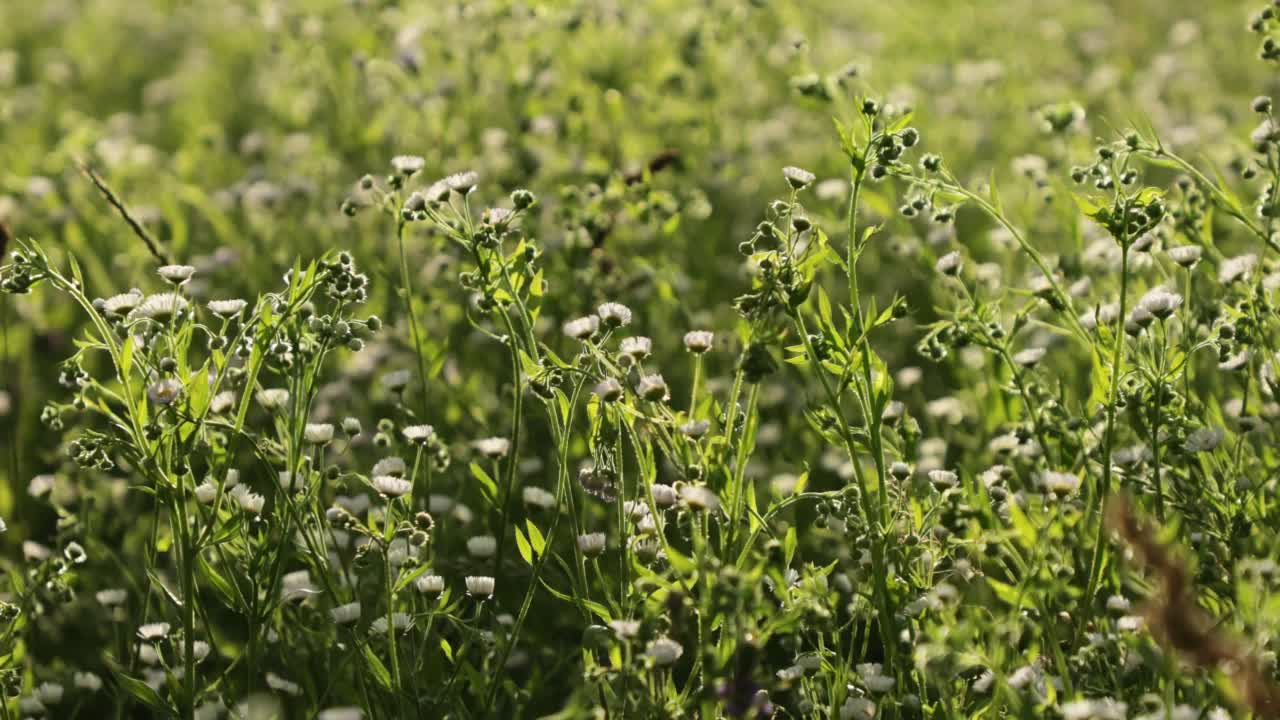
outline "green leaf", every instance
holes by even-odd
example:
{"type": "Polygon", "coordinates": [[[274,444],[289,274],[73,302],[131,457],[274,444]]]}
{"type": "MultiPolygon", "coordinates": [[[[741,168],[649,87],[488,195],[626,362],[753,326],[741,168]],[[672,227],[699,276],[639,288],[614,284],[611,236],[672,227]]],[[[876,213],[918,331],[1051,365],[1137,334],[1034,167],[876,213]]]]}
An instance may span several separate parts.
{"type": "Polygon", "coordinates": [[[1009,605],[1014,607],[1015,609],[1021,607],[1022,601],[1019,597],[1020,594],[1017,588],[987,576],[986,579],[988,585],[999,599],[1009,605]]]}
{"type": "Polygon", "coordinates": [[[517,547],[520,555],[528,565],[533,565],[533,553],[528,540],[518,526],[514,528],[517,547]]]}
{"type": "Polygon", "coordinates": [[[526,527],[528,531],[528,536],[533,552],[542,556],[546,546],[546,539],[540,530],[530,520],[526,520],[526,527]]]}
{"type": "Polygon", "coordinates": [[[200,574],[214,589],[222,602],[229,608],[233,610],[239,610],[238,593],[229,580],[221,574],[201,555],[197,555],[197,566],[200,574]]]}
{"type": "Polygon", "coordinates": [[[470,465],[471,474],[479,481],[487,496],[491,502],[496,501],[498,494],[498,489],[496,483],[484,469],[477,462],[472,462],[470,465]]]}
{"type": "Polygon", "coordinates": [[[385,665],[377,656],[369,645],[365,644],[363,652],[366,662],[373,676],[384,689],[389,691],[392,690],[392,686],[390,674],[385,665]]]}
{"type": "Polygon", "coordinates": [[[159,713],[166,715],[176,715],[175,710],[153,689],[143,681],[128,675],[122,672],[116,671],[114,677],[121,690],[159,713]]]}

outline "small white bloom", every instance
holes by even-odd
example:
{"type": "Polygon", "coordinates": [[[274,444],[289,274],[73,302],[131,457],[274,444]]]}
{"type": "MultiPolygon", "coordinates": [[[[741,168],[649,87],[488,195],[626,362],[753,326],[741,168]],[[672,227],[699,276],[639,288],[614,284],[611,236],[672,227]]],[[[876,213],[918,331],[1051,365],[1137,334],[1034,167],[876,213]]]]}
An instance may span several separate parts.
{"type": "Polygon", "coordinates": [[[1198,246],[1189,246],[1170,247],[1166,252],[1167,256],[1174,262],[1183,267],[1189,268],[1198,263],[1202,256],[1202,248],[1198,246]]]}
{"type": "Polygon", "coordinates": [[[1012,360],[1017,364],[1021,366],[1030,368],[1036,366],[1043,358],[1046,354],[1046,349],[1037,347],[1035,348],[1029,348],[1021,351],[1012,356],[1012,360]]]}
{"type": "Polygon", "coordinates": [[[28,494],[33,497],[39,498],[50,494],[55,485],[56,477],[52,474],[41,474],[33,477],[30,481],[28,487],[28,494]]]}
{"type": "Polygon", "coordinates": [[[358,620],[361,614],[361,603],[357,602],[352,602],[337,606],[330,610],[331,617],[336,624],[341,625],[345,625],[350,624],[358,620]]]}
{"type": "Polygon", "coordinates": [[[651,490],[655,505],[659,508],[669,508],[675,505],[678,500],[678,496],[675,488],[670,485],[659,483],[653,483],[651,490]]]}
{"type": "Polygon", "coordinates": [[[412,483],[404,479],[392,476],[375,476],[372,480],[373,487],[381,494],[387,497],[393,498],[402,496],[408,494],[412,489],[412,483]]]}
{"type": "Polygon", "coordinates": [[[127,319],[131,322],[144,318],[161,323],[166,323],[188,308],[188,301],[183,296],[173,293],[162,293],[148,296],[128,314],[127,319]]]}
{"type": "Polygon", "coordinates": [[[617,328],[629,325],[632,319],[632,314],[630,309],[624,305],[614,302],[609,302],[600,305],[597,309],[597,314],[600,320],[606,327],[617,328]]]}
{"type": "Polygon", "coordinates": [[[598,556],[604,552],[606,545],[606,535],[601,532],[596,532],[577,536],[577,545],[580,552],[589,557],[594,557],[598,556]]]}
{"type": "Polygon", "coordinates": [[[371,476],[378,476],[383,475],[399,477],[403,477],[408,470],[407,465],[403,459],[393,456],[389,456],[378,461],[373,467],[371,471],[371,476]]]}
{"type": "Polygon", "coordinates": [[[1169,317],[1181,306],[1183,299],[1180,295],[1161,288],[1155,288],[1145,294],[1139,301],[1139,306],[1143,308],[1159,319],[1165,319],[1169,317]]]}
{"type": "Polygon", "coordinates": [[[169,623],[160,622],[156,623],[151,623],[140,626],[137,631],[137,636],[144,641],[150,641],[160,639],[166,637],[169,633],[171,627],[169,623]]]}
{"type": "Polygon", "coordinates": [[[126,316],[140,304],[143,300],[145,296],[139,291],[135,290],[131,290],[127,293],[114,295],[108,298],[103,301],[103,309],[108,315],[115,316],[126,316]]]}
{"type": "Polygon", "coordinates": [[[75,672],[73,676],[73,683],[76,688],[91,692],[95,692],[103,687],[103,681],[99,676],[91,672],[75,672]]]}
{"type": "Polygon", "coordinates": [[[27,540],[22,543],[23,558],[29,562],[37,562],[45,560],[51,556],[52,552],[49,548],[37,542],[27,540]]]}
{"type": "Polygon", "coordinates": [[[953,276],[958,275],[963,265],[961,254],[957,251],[953,251],[944,255],[937,260],[935,264],[935,270],[939,273],[944,275],[953,276]]]}
{"type": "Polygon", "coordinates": [[[255,396],[256,400],[263,408],[269,412],[274,412],[283,409],[289,402],[290,395],[287,389],[274,388],[259,390],[255,396]]]}
{"type": "Polygon", "coordinates": [[[409,442],[420,445],[425,444],[431,440],[435,433],[433,426],[424,424],[408,426],[402,429],[402,434],[409,442]]]}
{"type": "Polygon", "coordinates": [[[99,604],[105,607],[114,607],[122,605],[127,601],[127,591],[123,589],[105,589],[95,593],[95,598],[99,604]]]}
{"type": "Polygon", "coordinates": [[[224,318],[230,318],[239,315],[247,306],[247,302],[241,299],[226,299],[224,300],[214,300],[206,303],[206,307],[217,316],[224,318]]]}
{"type": "Polygon", "coordinates": [[[1224,436],[1224,430],[1219,427],[1200,427],[1188,434],[1184,442],[1184,448],[1187,452],[1194,453],[1209,452],[1217,448],[1224,436]]]}
{"type": "Polygon", "coordinates": [[[302,693],[302,688],[298,685],[272,672],[268,672],[265,677],[266,682],[269,687],[275,691],[294,696],[300,696],[302,693]]]}
{"type": "Polygon", "coordinates": [[[468,594],[484,599],[492,596],[495,588],[495,578],[487,576],[468,576],[464,579],[468,594]]]}
{"type": "Polygon", "coordinates": [[[47,681],[42,683],[36,688],[34,694],[45,706],[58,704],[62,701],[65,689],[61,684],[47,681]]]}
{"type": "Polygon", "coordinates": [[[508,454],[511,445],[508,439],[501,437],[491,437],[475,441],[471,444],[477,451],[489,458],[494,459],[504,457],[508,454]]]}
{"type": "Polygon", "coordinates": [[[415,582],[415,586],[418,591],[425,594],[436,595],[444,591],[446,585],[445,580],[441,575],[428,574],[419,577],[415,582]]]}
{"type": "Polygon", "coordinates": [[[594,387],[593,392],[602,400],[609,402],[615,402],[623,397],[624,389],[620,382],[614,378],[605,378],[594,387]]]}
{"type": "Polygon", "coordinates": [[[408,614],[401,612],[396,612],[391,615],[389,620],[386,616],[375,619],[370,626],[370,632],[375,635],[384,636],[392,626],[397,632],[402,632],[406,630],[410,627],[412,620],[408,614]]]}
{"type": "Polygon", "coordinates": [[[496,537],[487,535],[470,537],[467,541],[466,546],[469,554],[475,557],[482,558],[487,558],[491,557],[496,553],[497,545],[496,537]]]}
{"type": "Polygon", "coordinates": [[[165,378],[152,383],[148,387],[147,393],[150,400],[157,405],[168,405],[174,402],[180,395],[183,389],[182,384],[177,380],[173,378],[165,378]]]}
{"type": "Polygon", "coordinates": [[[600,324],[600,318],[596,315],[590,315],[565,322],[562,328],[562,332],[567,336],[582,341],[587,340],[598,332],[600,324]]]}
{"type": "Polygon", "coordinates": [[[316,445],[325,445],[332,441],[334,433],[334,426],[328,423],[314,424],[309,423],[304,428],[304,440],[308,443],[316,445]]]}
{"type": "Polygon", "coordinates": [[[661,637],[650,642],[646,648],[645,655],[657,666],[667,666],[676,662],[683,655],[683,645],[667,637],[661,637]]]}
{"type": "Polygon", "coordinates": [[[704,486],[685,484],[680,491],[680,498],[687,507],[694,511],[703,511],[718,512],[720,505],[719,497],[711,490],[704,486]]]}
{"type": "Polygon", "coordinates": [[[167,281],[176,285],[180,285],[188,281],[192,277],[195,272],[195,267],[188,265],[167,265],[159,267],[157,272],[167,281]]]}
{"type": "Polygon", "coordinates": [[[467,171],[450,175],[444,179],[445,184],[453,191],[463,195],[468,194],[474,190],[479,181],[479,177],[477,173],[473,171],[467,171]]]}
{"type": "Polygon", "coordinates": [[[782,171],[784,178],[792,188],[797,190],[805,188],[817,178],[813,173],[795,166],[785,166],[782,171]]]}
{"type": "Polygon", "coordinates": [[[686,333],[683,337],[683,343],[688,351],[698,354],[704,353],[708,351],[712,348],[714,341],[714,334],[712,331],[700,330],[694,330],[686,333]]]}
{"type": "Polygon", "coordinates": [[[642,360],[650,356],[652,352],[652,342],[650,338],[642,336],[631,336],[623,339],[620,344],[620,350],[621,354],[634,360],[642,360]]]}
{"type": "Polygon", "coordinates": [[[363,720],[364,716],[363,710],[357,707],[351,706],[339,706],[325,709],[318,713],[316,720],[363,720]]]}
{"type": "Polygon", "coordinates": [[[661,374],[653,373],[654,374],[642,375],[639,379],[636,389],[637,394],[647,400],[657,402],[666,401],[669,397],[669,393],[667,385],[661,374]]]}
{"type": "Polygon", "coordinates": [[[393,170],[398,173],[407,176],[411,176],[422,170],[425,166],[425,161],[423,157],[414,155],[397,155],[392,158],[391,163],[393,170]]]}
{"type": "Polygon", "coordinates": [[[217,487],[209,481],[205,481],[194,488],[194,494],[198,502],[205,505],[210,504],[215,500],[217,493],[217,487]]]}
{"type": "Polygon", "coordinates": [[[1227,284],[1246,279],[1256,266],[1258,262],[1258,256],[1250,253],[1228,258],[1221,263],[1218,276],[1221,283],[1227,284]]]}
{"type": "Polygon", "coordinates": [[[522,499],[525,504],[545,510],[554,507],[556,503],[555,495],[548,491],[540,487],[534,486],[527,486],[522,489],[522,499]]]}

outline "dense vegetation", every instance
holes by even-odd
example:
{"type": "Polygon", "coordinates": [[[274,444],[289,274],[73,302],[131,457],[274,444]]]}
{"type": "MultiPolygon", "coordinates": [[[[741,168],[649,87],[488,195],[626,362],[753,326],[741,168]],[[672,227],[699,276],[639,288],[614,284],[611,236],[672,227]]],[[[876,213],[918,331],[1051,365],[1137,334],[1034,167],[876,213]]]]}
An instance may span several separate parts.
{"type": "Polygon", "coordinates": [[[0,7],[0,518],[0,717],[361,718],[1185,718],[1280,717],[1280,509],[1276,501],[1280,412],[1280,132],[1268,94],[1280,90],[1280,4],[1136,0],[937,2],[383,2],[376,0],[48,0],[0,7]]]}

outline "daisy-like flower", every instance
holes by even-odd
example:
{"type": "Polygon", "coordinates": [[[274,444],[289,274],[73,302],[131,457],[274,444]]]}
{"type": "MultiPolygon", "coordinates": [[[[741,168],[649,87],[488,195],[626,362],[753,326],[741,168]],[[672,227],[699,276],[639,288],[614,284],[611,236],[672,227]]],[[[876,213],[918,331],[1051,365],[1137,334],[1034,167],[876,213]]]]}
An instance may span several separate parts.
{"type": "Polygon", "coordinates": [[[1190,245],[1188,246],[1180,246],[1167,249],[1166,254],[1175,263],[1185,268],[1190,268],[1197,264],[1202,256],[1202,247],[1190,245]]]}
{"type": "Polygon", "coordinates": [[[953,251],[944,255],[937,260],[935,264],[935,269],[938,273],[949,276],[954,276],[958,275],[962,268],[963,264],[962,257],[959,251],[953,251]]]}
{"type": "Polygon", "coordinates": [[[255,515],[259,515],[263,511],[265,504],[265,499],[262,495],[248,491],[245,486],[238,486],[233,490],[232,495],[243,511],[255,515]]]}
{"type": "Polygon", "coordinates": [[[99,676],[91,672],[78,672],[73,673],[73,683],[76,688],[91,692],[95,692],[103,687],[103,681],[99,676]]]}
{"type": "Polygon", "coordinates": [[[577,536],[577,544],[579,551],[588,557],[594,557],[598,556],[604,552],[606,545],[606,535],[600,531],[595,533],[589,533],[577,536]]]}
{"type": "Polygon", "coordinates": [[[1218,364],[1218,369],[1226,371],[1235,371],[1244,368],[1248,363],[1251,358],[1252,354],[1250,350],[1246,349],[1238,352],[1232,355],[1218,364]]]}
{"type": "Polygon", "coordinates": [[[1043,358],[1046,354],[1045,348],[1028,348],[1013,355],[1012,360],[1018,365],[1029,368],[1036,366],[1043,358]]]}
{"type": "Polygon", "coordinates": [[[180,285],[189,281],[196,271],[195,267],[188,265],[166,265],[158,268],[157,272],[167,281],[175,285],[180,285]]]}
{"type": "Polygon", "coordinates": [[[119,294],[109,297],[103,301],[103,310],[106,314],[119,317],[126,316],[140,304],[144,301],[144,296],[141,292],[135,289],[123,294],[119,294]]]}
{"type": "Polygon", "coordinates": [[[128,596],[126,589],[105,589],[95,593],[95,598],[99,604],[105,607],[114,607],[123,605],[126,601],[128,596]]]}
{"type": "Polygon", "coordinates": [[[1201,427],[1188,434],[1184,442],[1184,449],[1190,453],[1196,453],[1209,452],[1217,448],[1225,435],[1223,428],[1213,427],[1201,427]]]}
{"type": "Polygon", "coordinates": [[[483,599],[487,599],[493,595],[495,587],[495,578],[488,576],[467,576],[465,579],[465,585],[468,593],[473,596],[483,599]]]}
{"type": "Polygon", "coordinates": [[[659,508],[669,508],[675,505],[678,500],[678,494],[673,486],[661,483],[654,483],[651,489],[655,505],[659,508]]]}
{"type": "Polygon", "coordinates": [[[247,306],[247,302],[241,299],[211,300],[205,305],[211,312],[220,317],[227,319],[239,315],[247,306]]]}
{"type": "Polygon", "coordinates": [[[334,435],[334,426],[328,423],[314,424],[309,423],[304,428],[303,438],[306,442],[315,445],[325,445],[331,442],[334,435]]]}
{"type": "Polygon", "coordinates": [[[402,429],[402,434],[409,442],[420,445],[424,445],[431,440],[435,433],[433,426],[424,424],[408,426],[402,429]]]}
{"type": "Polygon", "coordinates": [[[720,507],[720,500],[714,492],[705,486],[693,485],[683,485],[680,491],[680,499],[689,510],[716,512],[720,507]]]}
{"type": "Polygon", "coordinates": [[[646,648],[645,655],[655,666],[668,666],[676,662],[683,655],[683,645],[667,637],[660,637],[650,642],[646,648]]]}
{"type": "Polygon", "coordinates": [[[495,459],[504,457],[509,453],[511,444],[509,439],[501,437],[491,437],[474,441],[472,445],[475,450],[491,459],[495,459]]]}
{"type": "Polygon", "coordinates": [[[525,504],[545,510],[554,507],[556,502],[555,495],[541,487],[533,486],[527,486],[522,489],[522,499],[525,504]]]}
{"type": "Polygon", "coordinates": [[[479,180],[479,175],[473,171],[466,171],[450,175],[443,180],[449,189],[460,194],[465,195],[473,191],[478,184],[479,180]]]}
{"type": "Polygon", "coordinates": [[[565,322],[562,327],[562,331],[565,335],[580,341],[585,341],[597,333],[600,326],[600,318],[596,315],[589,315],[565,322]]]}
{"type": "Polygon", "coordinates": [[[641,623],[635,620],[614,620],[609,622],[609,627],[612,629],[619,639],[628,640],[633,639],[639,634],[641,623]]]}
{"type": "Polygon", "coordinates": [[[813,173],[795,166],[787,166],[782,169],[783,177],[793,189],[799,190],[806,187],[815,181],[816,177],[813,173]]]}
{"type": "Polygon", "coordinates": [[[148,642],[167,637],[171,628],[170,623],[160,622],[141,625],[136,632],[138,638],[148,642]]]}
{"type": "Polygon", "coordinates": [[[397,155],[392,158],[391,165],[394,171],[407,177],[411,176],[421,171],[425,166],[425,161],[423,157],[414,155],[397,155]]]}
{"type": "Polygon", "coordinates": [[[1058,497],[1065,497],[1075,492],[1080,487],[1081,481],[1079,477],[1072,473],[1052,471],[1043,472],[1040,478],[1041,485],[1048,491],[1058,497]]]}
{"type": "Polygon", "coordinates": [[[1139,301],[1139,305],[1158,319],[1167,319],[1181,306],[1183,299],[1179,294],[1171,292],[1163,288],[1156,288],[1147,292],[1139,301]]]}
{"type": "Polygon", "coordinates": [[[210,504],[215,500],[217,493],[217,488],[212,482],[206,481],[194,487],[194,494],[198,502],[206,505],[210,504]]]}
{"type": "Polygon", "coordinates": [[[389,498],[395,498],[408,494],[412,489],[412,482],[398,477],[390,476],[374,476],[371,481],[373,486],[380,494],[389,498]]]}
{"type": "Polygon", "coordinates": [[[624,389],[620,382],[613,378],[606,378],[596,385],[593,391],[600,399],[609,402],[615,402],[621,399],[624,393],[624,389]]]}
{"type": "Polygon", "coordinates": [[[341,706],[324,709],[318,713],[315,720],[363,720],[364,716],[364,712],[361,708],[353,706],[341,706]]]}
{"type": "Polygon", "coordinates": [[[265,677],[266,684],[273,690],[296,697],[302,695],[302,688],[298,685],[272,672],[268,672],[265,677]]]}
{"type": "Polygon", "coordinates": [[[388,476],[403,477],[406,473],[408,469],[404,460],[398,457],[390,456],[377,461],[371,471],[371,476],[379,476],[384,475],[388,476]]]}
{"type": "Polygon", "coordinates": [[[876,715],[877,709],[875,703],[868,699],[863,697],[849,697],[839,709],[839,720],[872,720],[876,715]]]}
{"type": "Polygon", "coordinates": [[[928,472],[928,476],[933,487],[940,492],[956,487],[959,483],[959,479],[956,473],[948,470],[940,469],[935,469],[928,472]]]}
{"type": "Polygon", "coordinates": [[[665,401],[669,396],[668,388],[666,383],[661,374],[655,373],[641,376],[637,385],[636,392],[645,399],[656,402],[665,401]]]}
{"type": "Polygon", "coordinates": [[[357,602],[352,602],[337,606],[330,610],[331,617],[336,624],[341,625],[345,625],[350,624],[358,620],[361,614],[361,603],[357,602]]]}
{"type": "Polygon", "coordinates": [[[652,339],[642,336],[634,336],[622,339],[620,346],[620,351],[622,355],[634,361],[639,361],[649,357],[652,351],[652,339]]]}
{"type": "Polygon", "coordinates": [[[614,302],[609,302],[600,305],[597,309],[597,314],[600,320],[606,327],[613,328],[619,328],[630,324],[632,317],[632,312],[628,307],[622,304],[614,302]]]}
{"type": "Polygon", "coordinates": [[[127,319],[131,322],[141,319],[148,319],[163,324],[169,321],[186,310],[189,304],[185,297],[174,293],[161,293],[148,296],[132,310],[128,314],[127,319]]]}
{"type": "Polygon", "coordinates": [[[679,429],[682,434],[692,439],[698,439],[704,436],[710,430],[710,422],[707,420],[691,420],[681,425],[679,429]]]}
{"type": "Polygon", "coordinates": [[[402,632],[406,630],[410,627],[412,620],[408,614],[401,612],[396,612],[391,615],[389,620],[387,616],[380,617],[373,621],[370,626],[370,631],[372,635],[385,636],[388,630],[392,627],[398,632],[402,632]]]}
{"type": "Polygon", "coordinates": [[[466,545],[468,553],[473,556],[479,558],[487,558],[491,557],[496,553],[497,545],[497,540],[493,536],[487,535],[473,536],[467,540],[466,545]]]}
{"type": "Polygon", "coordinates": [[[418,591],[424,594],[433,595],[437,595],[444,591],[446,585],[445,580],[441,575],[428,574],[419,577],[415,582],[415,586],[418,591]]]}
{"type": "Polygon", "coordinates": [[[1225,260],[1220,264],[1218,276],[1221,283],[1227,284],[1246,279],[1256,266],[1259,258],[1253,253],[1236,256],[1225,260]]]}
{"type": "Polygon", "coordinates": [[[286,407],[289,403],[290,395],[288,389],[275,388],[259,390],[254,397],[262,407],[269,412],[276,412],[286,407]]]}
{"type": "Polygon", "coordinates": [[[697,354],[701,354],[708,351],[712,348],[714,339],[714,332],[703,330],[694,330],[686,333],[683,337],[683,343],[688,351],[697,354]]]}
{"type": "Polygon", "coordinates": [[[412,376],[410,371],[406,370],[399,370],[386,373],[381,380],[382,386],[391,392],[396,393],[402,392],[406,388],[410,381],[412,376]]]}

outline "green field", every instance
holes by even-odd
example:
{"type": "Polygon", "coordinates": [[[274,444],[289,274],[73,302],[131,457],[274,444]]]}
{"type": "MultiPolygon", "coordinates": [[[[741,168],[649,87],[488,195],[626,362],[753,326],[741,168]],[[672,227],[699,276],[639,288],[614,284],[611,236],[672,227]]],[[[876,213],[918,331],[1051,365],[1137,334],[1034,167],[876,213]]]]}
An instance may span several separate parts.
{"type": "Polygon", "coordinates": [[[1218,720],[1280,717],[1280,372],[1280,129],[1269,96],[1280,91],[1280,3],[1129,0],[801,1],[0,0],[0,718],[597,718],[1218,720]]]}

